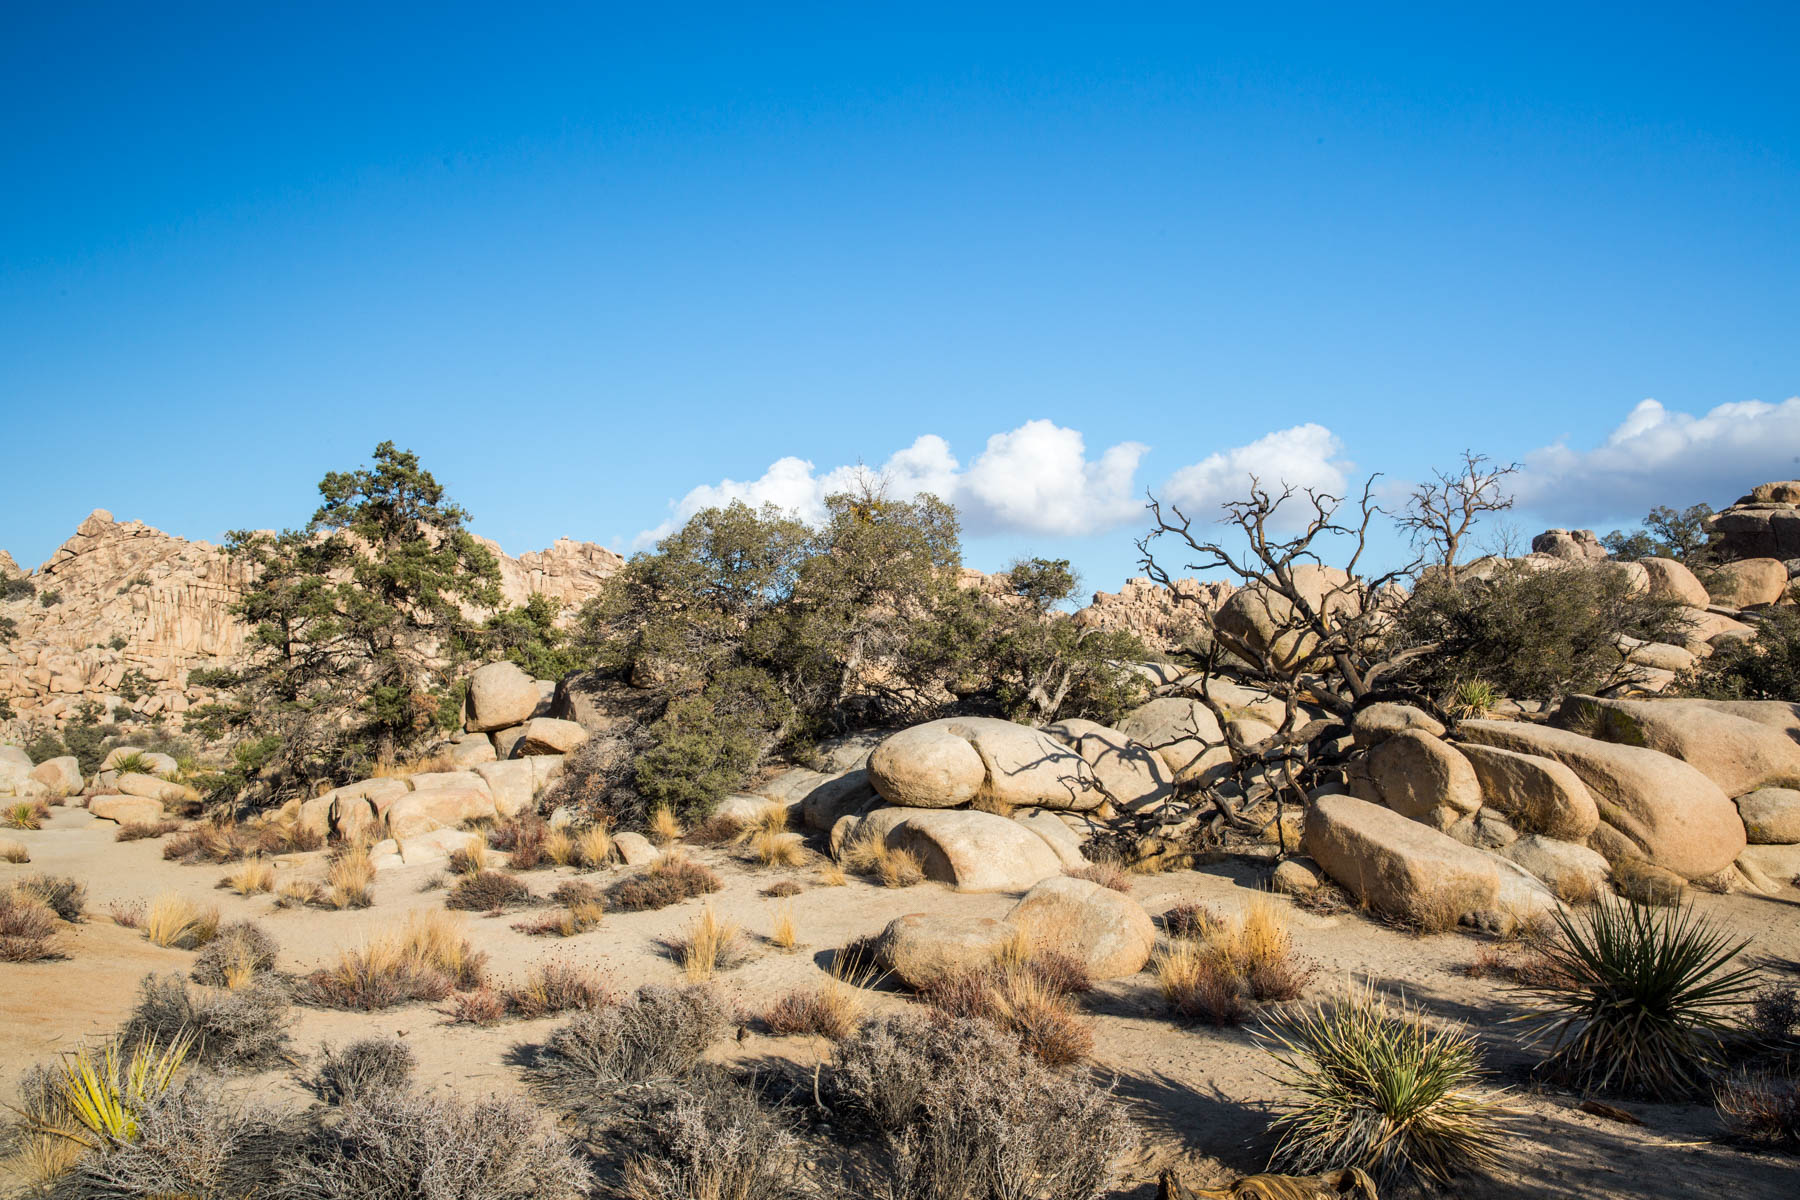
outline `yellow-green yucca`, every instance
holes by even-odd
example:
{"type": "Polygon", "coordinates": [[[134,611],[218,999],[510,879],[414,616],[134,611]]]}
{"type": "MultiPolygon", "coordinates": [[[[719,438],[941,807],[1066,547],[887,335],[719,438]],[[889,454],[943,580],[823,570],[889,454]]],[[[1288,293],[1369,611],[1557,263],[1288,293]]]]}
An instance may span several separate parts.
{"type": "Polygon", "coordinates": [[[97,1057],[86,1047],[65,1057],[57,1087],[70,1115],[80,1124],[78,1129],[47,1129],[98,1150],[135,1140],[138,1116],[171,1086],[191,1047],[191,1038],[184,1033],[165,1047],[158,1047],[152,1039],[136,1045],[126,1058],[117,1040],[107,1042],[97,1057]]]}

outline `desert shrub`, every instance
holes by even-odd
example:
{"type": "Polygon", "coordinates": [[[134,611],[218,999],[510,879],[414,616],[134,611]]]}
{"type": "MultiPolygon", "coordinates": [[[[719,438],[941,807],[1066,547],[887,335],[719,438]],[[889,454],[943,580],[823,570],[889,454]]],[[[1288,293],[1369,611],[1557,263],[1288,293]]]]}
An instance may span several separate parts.
{"type": "Polygon", "coordinates": [[[131,1137],[105,1139],[80,1156],[68,1172],[46,1189],[47,1200],[163,1200],[170,1197],[219,1198],[264,1194],[273,1180],[272,1161],[288,1138],[279,1121],[270,1114],[227,1098],[215,1083],[201,1076],[181,1079],[141,1105],[133,1117],[131,1137]]]}
{"type": "Polygon", "coordinates": [[[770,945],[783,950],[793,950],[798,944],[798,932],[791,905],[782,905],[772,924],[768,940],[770,945]]]}
{"type": "Polygon", "coordinates": [[[290,1004],[286,989],[266,976],[232,990],[197,992],[177,974],[146,976],[140,983],[138,1002],[122,1031],[121,1040],[128,1045],[147,1041],[166,1046],[184,1038],[191,1041],[193,1060],[215,1067],[253,1070],[283,1059],[288,1039],[286,1028],[290,1004]]]}
{"type": "Polygon", "coordinates": [[[1749,967],[1727,968],[1748,942],[1734,941],[1690,908],[1648,908],[1622,901],[1597,905],[1578,917],[1555,913],[1558,935],[1540,947],[1552,970],[1530,990],[1540,1006],[1539,1033],[1551,1046],[1542,1071],[1582,1091],[1671,1099],[1698,1093],[1720,1057],[1722,1035],[1731,1027],[1726,1011],[1752,991],[1753,972],[1749,967]]]}
{"type": "Polygon", "coordinates": [[[152,901],[143,921],[144,936],[154,945],[175,948],[196,950],[202,948],[216,936],[219,926],[219,914],[216,906],[198,904],[176,893],[166,892],[159,895],[152,901]]]}
{"type": "MultiPolygon", "coordinates": [[[[744,824],[735,817],[714,813],[688,831],[685,836],[689,843],[699,845],[720,845],[738,839],[745,831],[744,824]]],[[[669,824],[678,824],[678,819],[670,812],[664,820],[665,829],[652,831],[651,837],[661,845],[672,839],[666,833],[669,824]]],[[[653,816],[652,823],[654,828],[658,817],[669,810],[659,809],[653,816]]]]}
{"type": "Polygon", "coordinates": [[[870,1020],[836,1048],[832,1081],[835,1100],[847,1117],[872,1123],[880,1133],[883,1152],[879,1177],[869,1181],[868,1192],[898,1200],[977,1200],[1048,1195],[1064,1200],[1094,1200],[1115,1181],[1122,1162],[1137,1145],[1137,1134],[1114,1096],[1081,1077],[1059,1075],[1020,1050],[1012,1039],[982,1022],[927,1017],[910,1012],[870,1020]]]}
{"type": "Polygon", "coordinates": [[[23,864],[31,862],[27,847],[17,841],[7,840],[0,840],[0,860],[13,864],[23,864]]]}
{"type": "Polygon", "coordinates": [[[571,1200],[587,1195],[590,1174],[548,1115],[523,1100],[497,1096],[465,1101],[452,1094],[423,1094],[379,1088],[344,1108],[342,1120],[317,1128],[283,1165],[275,1200],[571,1200]]]}
{"type": "Polygon", "coordinates": [[[1549,702],[1564,695],[1598,690],[1618,681],[1626,667],[1616,645],[1620,634],[1663,642],[1679,634],[1683,622],[1675,602],[1633,592],[1630,578],[1616,568],[1575,563],[1541,570],[1518,562],[1500,563],[1485,579],[1466,573],[1453,584],[1441,574],[1426,576],[1397,614],[1391,634],[1394,651],[1431,644],[1435,651],[1410,659],[1389,681],[1417,687],[1442,702],[1451,697],[1458,682],[1474,679],[1485,681],[1505,696],[1549,702]]]}
{"type": "Polygon", "coordinates": [[[1180,902],[1164,912],[1161,923],[1169,937],[1179,939],[1203,939],[1213,930],[1223,924],[1224,918],[1209,907],[1193,902],[1180,902]]]}
{"type": "Polygon", "coordinates": [[[693,920],[685,933],[664,942],[665,953],[681,964],[689,983],[702,983],[712,978],[716,970],[733,968],[743,960],[744,950],[738,926],[719,917],[709,901],[699,915],[693,920]]]}
{"type": "Polygon", "coordinates": [[[652,985],[640,989],[631,1000],[583,1012],[553,1032],[533,1064],[532,1082],[559,1105],[591,1119],[610,1110],[619,1089],[647,1083],[685,1079],[693,1073],[705,1051],[724,1036],[733,1019],[726,1003],[709,985],[691,985],[679,988],[652,985]]]}
{"type": "Polygon", "coordinates": [[[614,1003],[613,996],[597,973],[591,969],[558,962],[548,962],[532,969],[521,983],[507,987],[502,994],[508,1012],[528,1019],[573,1011],[589,1011],[614,1003]]]}
{"type": "Polygon", "coordinates": [[[8,827],[21,830],[32,831],[40,829],[43,821],[48,816],[49,806],[41,800],[27,800],[13,803],[5,808],[5,822],[8,827]]]}
{"type": "Polygon", "coordinates": [[[1066,875],[1089,881],[1122,893],[1130,893],[1133,885],[1130,873],[1121,863],[1109,860],[1098,860],[1083,867],[1064,870],[1066,875]]]}
{"type": "Polygon", "coordinates": [[[36,897],[54,911],[58,917],[67,922],[79,922],[85,913],[86,887],[71,877],[35,874],[17,879],[12,886],[36,897]]]}
{"type": "Polygon", "coordinates": [[[489,862],[487,843],[480,841],[472,841],[453,851],[448,858],[448,868],[451,873],[458,875],[476,874],[488,868],[489,862]]]}
{"type": "Polygon", "coordinates": [[[357,845],[344,847],[333,855],[328,871],[325,889],[319,898],[326,907],[339,910],[367,908],[373,903],[372,888],[376,872],[372,859],[366,847],[357,845]]]}
{"type": "Polygon", "coordinates": [[[782,879],[762,890],[762,894],[767,897],[774,898],[787,898],[801,894],[806,890],[804,886],[796,881],[789,879],[782,879]]]}
{"type": "Polygon", "coordinates": [[[416,1066],[416,1056],[404,1041],[396,1037],[378,1036],[356,1040],[336,1051],[328,1043],[322,1047],[321,1058],[313,1079],[314,1091],[325,1101],[335,1104],[352,1103],[378,1090],[402,1090],[409,1086],[416,1066]]]}
{"type": "Polygon", "coordinates": [[[1271,1161],[1276,1168],[1305,1174],[1354,1165],[1388,1185],[1419,1179],[1440,1185],[1456,1174],[1493,1163],[1502,1144],[1504,1110],[1495,1098],[1479,1090],[1483,1076],[1478,1045],[1472,1035],[1458,1027],[1433,1028],[1403,1006],[1391,1006],[1369,988],[1271,1023],[1261,1034],[1285,1084],[1301,1094],[1269,1127],[1280,1137],[1271,1161]]]}
{"type": "Polygon", "coordinates": [[[1174,1014],[1188,1020],[1204,1020],[1216,1025],[1236,1024],[1247,1018],[1252,1008],[1245,996],[1240,977],[1229,957],[1215,948],[1184,939],[1153,955],[1151,966],[1164,1000],[1174,1014]]]}
{"type": "Polygon", "coordinates": [[[43,960],[56,956],[62,926],[54,911],[38,896],[15,887],[0,888],[0,961],[17,963],[43,960]]]}
{"type": "Polygon", "coordinates": [[[826,987],[787,992],[765,1011],[763,1019],[770,1032],[777,1036],[802,1035],[823,1037],[836,1041],[848,1036],[854,1029],[861,1014],[860,1002],[853,1007],[844,1005],[839,998],[842,994],[826,987]]]}
{"type": "Polygon", "coordinates": [[[114,923],[123,928],[139,928],[145,919],[146,907],[142,900],[121,900],[110,901],[107,906],[107,911],[114,923]]]}
{"type": "Polygon", "coordinates": [[[190,864],[206,863],[223,864],[237,862],[257,852],[261,844],[257,832],[231,821],[205,820],[171,837],[163,846],[163,859],[190,864]]]}
{"type": "Polygon", "coordinates": [[[806,861],[806,853],[802,837],[798,834],[761,828],[754,831],[751,837],[751,851],[757,861],[768,867],[799,867],[806,861]]]}
{"type": "Polygon", "coordinates": [[[473,990],[481,985],[485,976],[486,956],[472,949],[460,926],[443,913],[424,913],[411,916],[404,927],[380,935],[362,947],[345,950],[334,965],[314,972],[304,983],[300,996],[308,1002],[325,1007],[370,1010],[416,1001],[440,1001],[456,990],[473,990]]]}
{"type": "Polygon", "coordinates": [[[547,862],[546,845],[550,832],[547,824],[535,812],[523,812],[496,824],[488,832],[488,845],[494,849],[507,853],[509,866],[516,870],[535,870],[547,862]]]}
{"type": "Polygon", "coordinates": [[[1793,1150],[1800,1149],[1800,1077],[1789,1071],[1763,1070],[1736,1073],[1720,1082],[1715,1092],[1715,1107],[1726,1128],[1735,1136],[1750,1142],[1793,1150]]]}
{"type": "Polygon", "coordinates": [[[273,970],[279,950],[278,943],[258,924],[251,921],[237,921],[222,926],[217,935],[199,954],[190,973],[194,982],[213,987],[239,987],[256,976],[273,970]]]}
{"type": "Polygon", "coordinates": [[[1249,1016],[1255,1004],[1296,1000],[1315,973],[1314,966],[1296,954],[1289,931],[1277,908],[1264,899],[1248,904],[1242,914],[1228,917],[1197,906],[1178,906],[1163,915],[1165,926],[1174,936],[1170,946],[1153,957],[1152,968],[1167,1004],[1176,1015],[1220,1025],[1235,1024],[1249,1016]]]}
{"type": "Polygon", "coordinates": [[[1800,700],[1800,612],[1789,608],[1777,607],[1764,610],[1753,637],[1740,641],[1728,641],[1716,648],[1714,654],[1700,663],[1681,689],[1686,694],[1704,698],[1791,701],[1800,700]]]}
{"type": "Polygon", "coordinates": [[[714,872],[676,852],[669,852],[641,872],[614,885],[608,896],[613,908],[631,911],[659,909],[694,897],[720,891],[723,885],[714,872]]]}
{"type": "Polygon", "coordinates": [[[570,937],[599,928],[604,916],[604,906],[599,900],[577,900],[556,911],[513,924],[512,929],[534,936],[570,937]]]}
{"type": "Polygon", "coordinates": [[[529,888],[512,874],[496,871],[481,871],[475,874],[463,876],[451,889],[444,902],[448,908],[472,911],[500,911],[509,906],[529,903],[533,898],[529,888]]]}
{"type": "Polygon", "coordinates": [[[474,989],[457,993],[450,998],[449,1014],[453,1024],[472,1024],[485,1027],[497,1023],[507,1015],[507,999],[490,985],[484,983],[474,989]]]}
{"type": "Polygon", "coordinates": [[[1749,1024],[1751,1029],[1763,1040],[1777,1043],[1787,1040],[1800,1030],[1800,993],[1793,985],[1771,984],[1758,990],[1753,997],[1749,1024]]]}
{"type": "Polygon", "coordinates": [[[715,1197],[736,1200],[798,1200],[813,1193],[801,1180],[801,1144],[783,1118],[760,1103],[751,1089],[713,1072],[703,1072],[636,1120],[634,1141],[641,1147],[625,1161],[622,1195],[628,1200],[710,1200],[715,1197]]]}
{"type": "Polygon", "coordinates": [[[158,838],[180,832],[183,824],[175,819],[152,823],[132,822],[122,823],[115,833],[114,840],[118,842],[128,842],[138,840],[158,838]]]}

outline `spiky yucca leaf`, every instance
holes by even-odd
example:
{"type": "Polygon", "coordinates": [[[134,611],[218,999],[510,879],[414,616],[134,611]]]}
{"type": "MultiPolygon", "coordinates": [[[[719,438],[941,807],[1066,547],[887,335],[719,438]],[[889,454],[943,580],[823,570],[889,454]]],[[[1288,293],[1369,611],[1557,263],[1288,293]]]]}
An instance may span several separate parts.
{"type": "Polygon", "coordinates": [[[1270,1168],[1308,1174],[1357,1166],[1386,1184],[1416,1177],[1439,1184],[1462,1171],[1484,1168],[1498,1159],[1507,1109],[1497,1093],[1483,1091],[1480,1047],[1466,1028],[1430,1026],[1402,1002],[1390,1003],[1367,987],[1299,1013],[1275,1018],[1256,1034],[1283,1069],[1273,1076],[1302,1095],[1270,1125],[1279,1137],[1270,1168]]]}
{"type": "Polygon", "coordinates": [[[193,1039],[184,1033],[162,1048],[152,1039],[137,1044],[126,1059],[117,1040],[106,1043],[97,1059],[87,1047],[65,1057],[58,1086],[67,1109],[79,1125],[78,1129],[46,1128],[38,1132],[56,1133],[96,1150],[135,1140],[139,1114],[169,1089],[188,1054],[193,1039]]]}
{"type": "Polygon", "coordinates": [[[1719,1055],[1721,1038],[1732,1026],[1727,1012],[1756,986],[1753,968],[1726,969],[1749,941],[1735,940],[1695,913],[1692,906],[1650,908],[1622,901],[1600,904],[1578,917],[1559,911],[1555,916],[1558,935],[1542,948],[1551,969],[1527,989],[1545,1010],[1530,1017],[1551,1049],[1542,1067],[1547,1073],[1583,1091],[1670,1099],[1701,1094],[1719,1055]]]}

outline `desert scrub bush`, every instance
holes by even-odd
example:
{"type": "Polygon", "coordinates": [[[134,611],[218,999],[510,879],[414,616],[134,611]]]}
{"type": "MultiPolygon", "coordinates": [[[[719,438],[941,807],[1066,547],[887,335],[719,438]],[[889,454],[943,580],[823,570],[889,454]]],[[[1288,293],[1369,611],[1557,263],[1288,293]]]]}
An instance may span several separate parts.
{"type": "Polygon", "coordinates": [[[1778,1044],[1794,1036],[1800,1029],[1800,990],[1789,984],[1769,984],[1759,989],[1753,996],[1749,1024],[1752,1031],[1765,1042],[1778,1044]]]}
{"type": "Polygon", "coordinates": [[[1733,1136],[1752,1143],[1800,1151],[1800,1077],[1791,1070],[1739,1071],[1719,1082],[1714,1093],[1715,1108],[1723,1124],[1733,1136]]]}
{"type": "Polygon", "coordinates": [[[373,903],[372,888],[376,871],[367,847],[359,845],[345,846],[334,855],[328,868],[326,883],[322,893],[322,902],[325,907],[338,910],[367,908],[373,903]]]}
{"type": "Polygon", "coordinates": [[[736,1200],[799,1200],[814,1193],[801,1180],[801,1144],[784,1115],[760,1103],[755,1091],[716,1072],[702,1072],[634,1121],[633,1140],[640,1148],[625,1161],[621,1193],[626,1200],[709,1200],[714,1197],[736,1200]]]}
{"type": "Polygon", "coordinates": [[[1752,991],[1755,972],[1749,967],[1728,968],[1749,940],[1734,940],[1688,907],[1648,908],[1620,901],[1597,905],[1579,916],[1556,912],[1558,935],[1539,948],[1551,970],[1528,990],[1538,1005],[1537,1034],[1550,1045],[1541,1069],[1546,1075],[1586,1093],[1600,1092],[1667,1100],[1698,1094],[1720,1060],[1723,1036],[1733,1027],[1728,1012],[1752,991]]]}
{"type": "Polygon", "coordinates": [[[501,996],[509,1013],[528,1019],[574,1011],[589,1011],[614,1003],[614,997],[601,978],[593,969],[557,962],[548,962],[533,968],[520,983],[506,987],[501,996]]]}
{"type": "Polygon", "coordinates": [[[1776,606],[1764,609],[1753,636],[1745,640],[1724,642],[1713,655],[1701,662],[1682,686],[1683,694],[1706,698],[1793,701],[1800,698],[1800,618],[1791,607],[1776,606]]]}
{"type": "Polygon", "coordinates": [[[450,997],[450,1007],[448,1011],[452,1024],[472,1024],[485,1027],[496,1024],[507,1015],[507,1005],[505,997],[490,985],[484,984],[474,989],[456,993],[450,997]]]}
{"type": "Polygon", "coordinates": [[[1273,1168],[1307,1174],[1354,1165],[1387,1187],[1416,1180],[1441,1185],[1457,1174],[1486,1167],[1497,1161],[1504,1140],[1506,1111],[1497,1095],[1482,1090],[1481,1052],[1472,1034],[1459,1027],[1432,1027],[1402,1005],[1390,1005],[1369,987],[1269,1024],[1257,1034],[1278,1065],[1276,1078],[1301,1094],[1269,1126],[1279,1139],[1270,1161],[1273,1168]]]}
{"type": "Polygon", "coordinates": [[[146,906],[142,900],[120,900],[110,901],[107,906],[107,912],[116,925],[125,928],[140,928],[145,918],[146,906]]]}
{"type": "Polygon", "coordinates": [[[190,974],[193,981],[207,986],[237,988],[249,983],[257,976],[273,971],[279,949],[278,944],[259,924],[249,921],[237,921],[222,926],[217,935],[198,955],[190,974]]]}
{"type": "Polygon", "coordinates": [[[1239,977],[1230,960],[1216,948],[1182,938],[1152,955],[1151,968],[1165,1002],[1173,1014],[1188,1020],[1204,1020],[1215,1025],[1237,1024],[1246,1019],[1250,1011],[1239,977]]]}
{"type": "Polygon", "coordinates": [[[647,836],[657,845],[666,846],[683,837],[685,832],[683,824],[669,807],[657,807],[651,811],[646,829],[647,836]]]}
{"type": "Polygon", "coordinates": [[[448,908],[471,911],[498,912],[508,907],[530,903],[534,899],[528,887],[512,874],[496,871],[480,871],[459,879],[446,896],[445,904],[448,908]]]}
{"type": "Polygon", "coordinates": [[[250,863],[223,877],[218,886],[222,889],[227,889],[241,896],[249,896],[273,891],[275,872],[272,864],[260,861],[250,863]]]}
{"type": "Polygon", "coordinates": [[[414,913],[402,928],[383,933],[361,947],[344,950],[335,965],[315,971],[303,984],[302,999],[323,1007],[372,1010],[415,1001],[440,1001],[456,990],[471,991],[481,986],[485,977],[486,955],[473,951],[460,926],[445,913],[414,913]]]}
{"type": "Polygon", "coordinates": [[[668,852],[643,871],[614,885],[608,896],[613,908],[629,911],[656,910],[695,897],[720,891],[723,885],[715,873],[678,852],[668,852]]]}
{"type": "Polygon", "coordinates": [[[312,1081],[313,1090],[322,1099],[331,1104],[352,1103],[376,1091],[387,1090],[403,1090],[410,1085],[416,1065],[416,1057],[406,1042],[397,1037],[378,1036],[356,1040],[337,1051],[328,1043],[321,1047],[321,1057],[312,1081]]]}
{"type": "Polygon", "coordinates": [[[286,989],[266,975],[236,989],[196,992],[180,975],[147,975],[140,983],[138,1004],[120,1033],[123,1044],[153,1043],[166,1046],[184,1038],[191,1043],[193,1060],[215,1068],[254,1069],[269,1066],[285,1057],[290,1002],[286,989]]]}
{"type": "Polygon", "coordinates": [[[45,960],[57,956],[62,926],[54,911],[39,897],[16,887],[0,888],[0,961],[16,963],[45,960]]]}
{"type": "Polygon", "coordinates": [[[477,874],[487,869],[489,865],[488,847],[484,841],[471,841],[450,854],[448,860],[448,870],[455,875],[468,875],[477,874]]]}
{"type": "Polygon", "coordinates": [[[159,838],[180,832],[182,828],[182,822],[174,820],[165,820],[153,823],[135,822],[122,823],[115,833],[114,840],[118,842],[129,842],[139,840],[159,838]]]}
{"type": "Polygon", "coordinates": [[[571,901],[563,908],[513,925],[512,929],[534,936],[572,937],[598,928],[604,919],[605,905],[597,899],[571,901]]]}
{"type": "Polygon", "coordinates": [[[1065,869],[1065,875],[1089,881],[1119,892],[1129,894],[1133,885],[1130,872],[1120,863],[1110,860],[1097,860],[1084,867],[1065,869]]]}
{"type": "Polygon", "coordinates": [[[20,842],[9,840],[0,840],[0,860],[13,864],[25,864],[30,862],[28,849],[20,842]]]}
{"type": "Polygon", "coordinates": [[[550,831],[543,819],[534,813],[524,812],[493,825],[488,834],[488,846],[508,854],[508,865],[515,870],[536,870],[547,861],[545,850],[550,831]]]}
{"type": "Polygon", "coordinates": [[[284,1163],[273,1200],[552,1200],[576,1200],[589,1194],[590,1174],[567,1139],[543,1111],[523,1100],[498,1096],[465,1101],[450,1093],[421,1094],[395,1089],[377,1089],[342,1109],[342,1120],[316,1128],[284,1163]]]}
{"type": "Polygon", "coordinates": [[[193,864],[227,864],[240,861],[261,849],[258,833],[233,821],[209,819],[199,822],[170,837],[163,847],[164,860],[193,864]]]}
{"type": "Polygon", "coordinates": [[[750,844],[751,851],[756,861],[767,867],[800,867],[806,862],[806,853],[803,840],[799,834],[758,828],[753,834],[750,844]]]}
{"type": "Polygon", "coordinates": [[[614,852],[613,842],[609,828],[603,823],[595,822],[572,834],[572,864],[582,869],[591,870],[604,866],[611,860],[614,852]]]}
{"type": "Polygon", "coordinates": [[[715,990],[705,984],[676,987],[654,985],[643,987],[628,1001],[583,1012],[553,1032],[532,1063],[532,1085],[560,1107],[594,1121],[612,1111],[621,1089],[641,1084],[682,1080],[693,1073],[706,1050],[723,1038],[732,1023],[732,1011],[715,990]]]}
{"type": "Polygon", "coordinates": [[[6,825],[14,829],[33,831],[41,828],[43,820],[48,816],[49,806],[41,801],[19,801],[9,805],[5,811],[6,825]]]}
{"type": "Polygon", "coordinates": [[[1292,937],[1281,914],[1269,900],[1258,898],[1248,903],[1240,915],[1225,916],[1197,906],[1178,906],[1164,914],[1165,929],[1172,933],[1171,945],[1153,955],[1152,968],[1169,1008],[1184,1019],[1203,1019],[1217,1025],[1235,1024],[1248,1017],[1255,1004],[1297,1000],[1316,970],[1295,953],[1292,937]]]}
{"type": "Polygon", "coordinates": [[[1123,1161],[1137,1147],[1137,1133],[1113,1095],[1079,1075],[1059,1075],[1020,1050],[1012,1039],[984,1023],[907,1012],[870,1020],[836,1048],[831,1080],[834,1103],[846,1117],[871,1123],[880,1133],[884,1153],[879,1174],[865,1190],[874,1194],[928,1200],[990,1200],[997,1197],[1055,1196],[1060,1200],[1093,1200],[1114,1183],[1123,1161]]]}
{"type": "Polygon", "coordinates": [[[153,899],[144,918],[143,927],[146,939],[158,946],[195,950],[202,948],[216,936],[220,921],[218,909],[211,905],[202,906],[176,893],[164,892],[153,899]]]}
{"type": "Polygon", "coordinates": [[[740,964],[744,958],[744,950],[739,927],[734,923],[721,919],[709,901],[690,924],[686,932],[663,943],[665,953],[682,966],[685,975],[690,983],[702,983],[711,979],[718,970],[729,969],[740,964]]]}
{"type": "Polygon", "coordinates": [[[826,982],[817,988],[793,990],[780,998],[764,1014],[764,1023],[777,1036],[795,1035],[821,1036],[835,1042],[853,1033],[866,1011],[864,993],[881,979],[881,973],[868,957],[839,952],[833,958],[826,982]]]}
{"type": "Polygon", "coordinates": [[[763,896],[773,898],[787,898],[801,894],[806,890],[804,886],[795,880],[783,879],[776,882],[761,891],[763,896]]]}
{"type": "Polygon", "coordinates": [[[85,912],[86,887],[71,877],[35,874],[17,879],[12,886],[37,897],[63,920],[72,923],[82,920],[85,912]]]}

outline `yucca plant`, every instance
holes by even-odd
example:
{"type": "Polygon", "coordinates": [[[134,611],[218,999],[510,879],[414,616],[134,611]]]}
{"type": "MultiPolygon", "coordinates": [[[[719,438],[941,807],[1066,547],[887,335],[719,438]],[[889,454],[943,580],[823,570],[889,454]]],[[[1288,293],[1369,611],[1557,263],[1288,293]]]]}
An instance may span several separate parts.
{"type": "Polygon", "coordinates": [[[1734,1027],[1728,1012],[1755,988],[1754,969],[1728,966],[1749,942],[1735,939],[1695,913],[1691,905],[1650,908],[1621,900],[1597,905],[1578,917],[1556,913],[1557,935],[1541,948],[1550,969],[1526,989],[1546,1011],[1528,1016],[1551,1049],[1541,1068],[1546,1074],[1585,1093],[1605,1093],[1670,1099],[1701,1094],[1719,1058],[1722,1037],[1734,1027]]]}
{"type": "Polygon", "coordinates": [[[135,1140],[138,1116],[171,1086],[191,1047],[191,1038],[185,1033],[162,1048],[153,1040],[140,1041],[125,1058],[118,1040],[107,1042],[97,1059],[90,1048],[81,1049],[65,1057],[57,1084],[63,1104],[77,1128],[48,1127],[38,1132],[58,1134],[98,1151],[135,1140]]]}
{"type": "Polygon", "coordinates": [[[1507,1110],[1498,1093],[1484,1091],[1480,1049],[1473,1035],[1462,1027],[1429,1025],[1402,1002],[1390,1002],[1366,987],[1306,1011],[1274,1019],[1256,1034],[1282,1068],[1273,1076],[1302,1095],[1269,1126],[1279,1137],[1270,1168],[1304,1174],[1356,1167],[1389,1184],[1416,1178],[1439,1184],[1461,1172],[1483,1168],[1498,1160],[1507,1110]]]}

